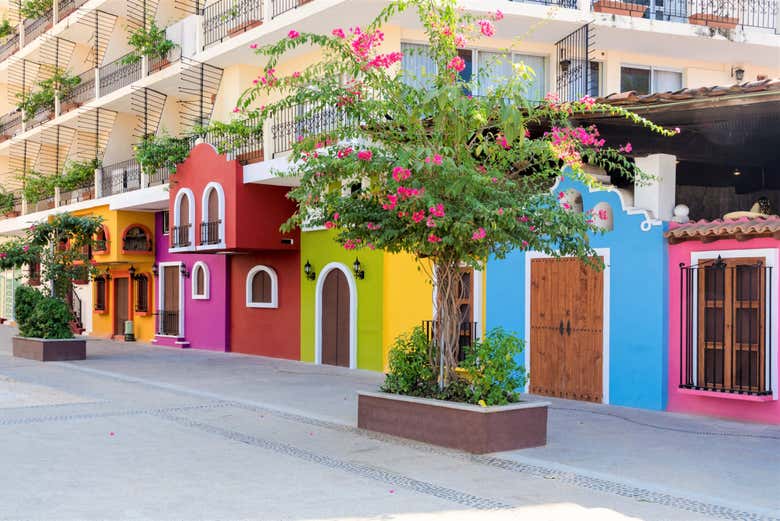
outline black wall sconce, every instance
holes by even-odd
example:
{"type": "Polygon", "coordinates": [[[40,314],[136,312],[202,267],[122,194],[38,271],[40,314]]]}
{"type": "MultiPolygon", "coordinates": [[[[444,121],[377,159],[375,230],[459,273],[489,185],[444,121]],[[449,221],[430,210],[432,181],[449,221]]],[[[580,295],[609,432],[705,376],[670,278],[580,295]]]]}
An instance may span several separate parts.
{"type": "Polygon", "coordinates": [[[316,273],[312,267],[312,266],[308,260],[307,260],[304,266],[304,273],[307,279],[313,281],[316,277],[316,273]]]}
{"type": "Polygon", "coordinates": [[[180,265],[180,273],[183,277],[188,278],[190,277],[190,274],[185,264],[183,263],[181,264],[180,265]]]}
{"type": "Polygon", "coordinates": [[[159,270],[157,262],[152,265],[152,273],[155,278],[158,276],[159,270]]]}
{"type": "Polygon", "coordinates": [[[357,279],[364,279],[365,274],[361,264],[358,258],[356,258],[353,264],[353,272],[354,274],[357,279]]]}
{"type": "Polygon", "coordinates": [[[736,80],[736,81],[740,82],[744,79],[744,75],[745,71],[743,68],[739,67],[733,67],[732,70],[732,75],[736,80]]]}
{"type": "Polygon", "coordinates": [[[110,270],[111,269],[107,267],[106,270],[104,277],[107,280],[111,280],[110,270]]]}

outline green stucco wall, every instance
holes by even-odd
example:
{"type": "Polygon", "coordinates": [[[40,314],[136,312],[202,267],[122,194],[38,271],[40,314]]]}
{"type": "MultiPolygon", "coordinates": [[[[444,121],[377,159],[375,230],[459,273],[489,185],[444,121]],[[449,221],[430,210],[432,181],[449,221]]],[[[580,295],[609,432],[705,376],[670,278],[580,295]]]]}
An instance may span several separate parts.
{"type": "Polygon", "coordinates": [[[303,267],[308,260],[316,272],[318,279],[323,268],[333,262],[341,263],[351,271],[354,260],[358,257],[366,274],[364,280],[356,279],[358,304],[357,309],[357,368],[378,371],[383,371],[383,302],[382,298],[383,282],[383,252],[367,250],[346,250],[333,240],[334,232],[322,230],[301,233],[300,275],[301,279],[301,360],[311,362],[315,361],[315,297],[317,280],[307,280],[303,272],[303,267]]]}

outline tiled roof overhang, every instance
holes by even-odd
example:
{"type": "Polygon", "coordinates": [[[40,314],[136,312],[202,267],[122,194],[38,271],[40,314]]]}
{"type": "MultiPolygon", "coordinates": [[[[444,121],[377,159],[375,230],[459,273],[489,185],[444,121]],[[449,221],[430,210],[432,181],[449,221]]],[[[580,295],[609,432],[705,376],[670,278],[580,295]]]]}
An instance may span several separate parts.
{"type": "Polygon", "coordinates": [[[699,240],[703,242],[711,242],[721,239],[729,238],[739,240],[747,240],[762,237],[773,237],[780,240],[780,216],[767,216],[765,217],[757,217],[734,219],[721,219],[710,221],[703,220],[681,224],[671,223],[669,229],[664,235],[671,244],[692,240],[699,240]]]}

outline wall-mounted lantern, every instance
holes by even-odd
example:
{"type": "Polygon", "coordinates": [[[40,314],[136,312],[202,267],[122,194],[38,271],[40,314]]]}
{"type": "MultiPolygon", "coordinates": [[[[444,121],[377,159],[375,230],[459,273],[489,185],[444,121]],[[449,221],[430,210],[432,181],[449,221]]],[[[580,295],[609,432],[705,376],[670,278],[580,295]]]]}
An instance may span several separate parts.
{"type": "Polygon", "coordinates": [[[353,264],[353,272],[354,274],[357,279],[364,279],[365,274],[361,264],[358,258],[356,258],[353,264]]]}
{"type": "Polygon", "coordinates": [[[313,281],[316,277],[316,273],[312,267],[312,266],[308,260],[307,260],[304,266],[304,273],[307,279],[313,281]]]}
{"type": "Polygon", "coordinates": [[[180,267],[180,273],[183,277],[188,278],[190,277],[190,274],[185,264],[181,262],[180,267]]]}

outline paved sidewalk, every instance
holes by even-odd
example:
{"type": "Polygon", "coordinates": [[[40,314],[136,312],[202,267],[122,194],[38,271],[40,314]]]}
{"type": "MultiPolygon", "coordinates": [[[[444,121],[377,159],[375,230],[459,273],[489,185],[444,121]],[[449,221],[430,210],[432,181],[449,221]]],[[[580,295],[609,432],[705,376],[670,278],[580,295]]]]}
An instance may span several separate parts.
{"type": "Polygon", "coordinates": [[[43,364],[9,357],[12,328],[0,326],[0,469],[0,519],[405,519],[647,519],[670,520],[723,519],[780,519],[780,428],[551,399],[549,444],[542,448],[477,457],[355,429],[356,390],[377,388],[382,374],[250,356],[91,340],[85,362],[43,364]]]}

